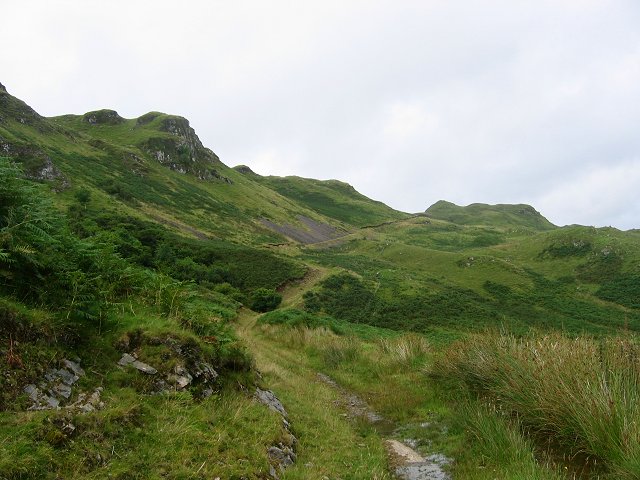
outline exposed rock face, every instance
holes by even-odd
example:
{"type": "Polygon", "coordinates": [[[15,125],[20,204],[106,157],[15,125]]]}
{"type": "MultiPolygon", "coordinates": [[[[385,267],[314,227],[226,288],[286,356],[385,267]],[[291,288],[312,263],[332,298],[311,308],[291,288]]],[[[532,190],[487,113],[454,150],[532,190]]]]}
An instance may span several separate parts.
{"type": "Polygon", "coordinates": [[[268,449],[269,458],[279,464],[282,468],[286,468],[294,463],[296,459],[296,455],[290,447],[285,446],[281,445],[280,447],[273,446],[268,449]]]}
{"type": "MultiPolygon", "coordinates": [[[[53,188],[59,191],[68,187],[69,183],[44,150],[36,145],[18,140],[10,140],[0,135],[0,155],[9,157],[23,164],[25,176],[33,180],[54,182],[53,188]]],[[[4,86],[0,85],[0,123],[17,122],[30,127],[43,134],[52,133],[57,129],[25,103],[9,94],[4,86]]]]}
{"type": "Polygon", "coordinates": [[[132,353],[123,353],[121,359],[117,362],[118,366],[125,368],[133,368],[144,375],[154,378],[153,385],[148,393],[156,394],[166,391],[178,391],[188,389],[195,395],[206,398],[213,393],[215,386],[214,382],[219,375],[211,364],[207,363],[199,351],[194,350],[191,346],[182,343],[176,339],[171,337],[132,338],[128,335],[119,341],[119,347],[128,349],[132,353]],[[176,362],[174,366],[169,369],[161,364],[153,366],[139,360],[134,350],[142,343],[164,346],[166,350],[162,357],[166,359],[173,358],[176,362]]]}
{"type": "Polygon", "coordinates": [[[42,181],[55,181],[58,183],[53,187],[59,191],[69,187],[69,182],[59,169],[54,164],[50,157],[42,150],[36,146],[28,144],[21,144],[9,142],[0,135],[0,155],[7,156],[23,164],[25,176],[31,180],[42,181]]]}
{"type": "Polygon", "coordinates": [[[156,369],[145,363],[138,360],[133,356],[127,353],[126,352],[118,362],[118,365],[122,366],[126,366],[130,365],[139,371],[146,374],[153,375],[157,374],[157,369],[156,369]]]}
{"type": "Polygon", "coordinates": [[[233,169],[242,174],[247,175],[251,175],[258,176],[251,168],[245,165],[240,165],[233,167],[233,169]]]}
{"type": "Polygon", "coordinates": [[[285,418],[288,418],[288,415],[282,404],[272,391],[268,390],[261,390],[260,388],[256,388],[255,397],[256,399],[274,411],[280,414],[285,418]]]}
{"type": "Polygon", "coordinates": [[[25,172],[27,177],[28,178],[39,181],[58,181],[57,185],[54,186],[54,190],[58,192],[69,188],[70,184],[67,179],[53,163],[49,156],[45,156],[44,161],[40,167],[30,172],[25,172]]]}
{"type": "Polygon", "coordinates": [[[9,94],[4,86],[0,90],[0,124],[12,120],[32,127],[41,133],[49,133],[55,130],[53,126],[43,117],[23,101],[9,94]]]}
{"type": "MultiPolygon", "coordinates": [[[[172,137],[152,137],[142,146],[156,161],[180,173],[192,173],[202,180],[222,180],[228,183],[233,182],[219,173],[215,166],[221,164],[218,156],[209,149],[204,147],[195,132],[190,126],[188,120],[181,117],[167,116],[160,121],[159,130],[171,134],[172,137]]],[[[140,117],[137,121],[138,125],[144,125],[153,121],[160,115],[153,112],[140,117]]]]}
{"type": "Polygon", "coordinates": [[[89,112],[88,112],[83,115],[83,120],[91,125],[117,125],[125,122],[125,119],[120,116],[116,111],[107,109],[89,112]]]}

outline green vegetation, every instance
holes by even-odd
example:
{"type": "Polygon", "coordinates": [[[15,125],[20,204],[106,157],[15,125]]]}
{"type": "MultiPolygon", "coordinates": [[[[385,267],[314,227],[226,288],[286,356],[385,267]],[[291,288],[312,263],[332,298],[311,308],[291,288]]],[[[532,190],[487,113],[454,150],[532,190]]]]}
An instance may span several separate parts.
{"type": "Polygon", "coordinates": [[[601,288],[596,293],[597,296],[605,300],[615,302],[630,308],[640,309],[640,275],[628,274],[620,274],[603,284],[601,288]]]}
{"type": "Polygon", "coordinates": [[[363,280],[347,273],[336,274],[323,281],[317,289],[304,293],[305,309],[311,312],[319,312],[355,323],[361,323],[399,330],[409,330],[432,333],[445,329],[452,331],[476,331],[492,326],[500,326],[522,334],[532,327],[551,329],[560,328],[569,333],[589,332],[595,334],[604,334],[627,329],[640,330],[640,314],[615,308],[575,296],[573,284],[561,280],[553,281],[532,272],[524,272],[533,285],[531,289],[518,291],[501,283],[486,280],[480,292],[432,280],[432,291],[421,295],[404,293],[397,285],[395,275],[386,281],[381,275],[375,275],[376,282],[363,280]]]}
{"type": "Polygon", "coordinates": [[[392,464],[382,440],[412,438],[421,454],[441,453],[456,459],[449,467],[456,479],[639,478],[640,433],[637,424],[640,311],[640,246],[638,232],[577,226],[557,228],[530,206],[436,203],[423,214],[407,215],[365,197],[343,182],[258,176],[245,167],[229,168],[201,143],[186,119],[157,112],[126,120],[110,109],[46,119],[0,89],[0,147],[12,160],[0,158],[0,445],[0,478],[267,478],[274,463],[267,453],[269,446],[295,444],[279,418],[249,398],[257,385],[275,390],[289,412],[299,460],[279,478],[391,478],[392,464]],[[87,373],[73,388],[87,396],[100,386],[104,407],[87,413],[72,409],[32,411],[25,385],[39,384],[48,372],[62,366],[65,358],[78,360],[87,373]],[[274,231],[284,226],[304,232],[315,227],[345,236],[303,246],[274,231]],[[349,395],[356,394],[387,421],[375,426],[348,411],[349,395]],[[206,363],[218,374],[207,385],[195,374],[186,387],[177,387],[176,374],[206,363]],[[157,378],[116,364],[125,352],[156,368],[157,378]],[[318,373],[329,375],[335,384],[322,380],[318,373]]]}
{"type": "MultiPolygon", "coordinates": [[[[404,334],[388,337],[355,335],[345,326],[346,333],[337,335],[323,326],[307,327],[294,323],[278,322],[277,311],[261,316],[259,323],[268,324],[252,334],[256,351],[268,358],[261,361],[268,371],[277,372],[292,359],[296,359],[296,372],[307,368],[326,373],[340,385],[364,398],[371,408],[386,419],[375,428],[361,418],[348,413],[352,426],[364,435],[385,436],[404,441],[409,438],[423,456],[435,453],[448,455],[456,459],[451,471],[456,479],[559,479],[564,477],[538,459],[537,447],[523,436],[516,423],[463,396],[438,380],[424,376],[423,371],[432,368],[434,349],[423,337],[415,334],[404,334]]],[[[304,380],[287,376],[288,383],[276,377],[275,384],[285,391],[303,388],[304,380]]],[[[335,449],[334,435],[330,435],[328,441],[322,442],[322,437],[317,437],[321,447],[335,449]]],[[[338,400],[333,402],[343,408],[354,400],[338,400]]],[[[285,310],[280,318],[294,316],[285,310]]],[[[304,397],[307,403],[315,397],[304,397]]],[[[357,475],[352,478],[371,478],[357,475]]],[[[372,473],[375,465],[371,458],[372,473]]]]}
{"type": "Polygon", "coordinates": [[[279,306],[282,300],[282,295],[271,289],[260,288],[251,293],[250,299],[250,308],[257,312],[267,312],[273,310],[279,306]]]}
{"type": "Polygon", "coordinates": [[[593,464],[600,465],[609,478],[637,478],[640,468],[640,431],[637,424],[640,377],[638,362],[640,347],[636,339],[604,339],[596,341],[588,338],[570,339],[558,334],[519,339],[509,335],[487,334],[473,337],[453,346],[434,368],[438,375],[455,378],[474,392],[494,403],[503,415],[516,417],[532,433],[540,437],[549,437],[568,452],[586,456],[593,464]]]}
{"type": "Polygon", "coordinates": [[[551,223],[532,207],[528,205],[489,205],[478,203],[463,207],[442,200],[437,202],[426,210],[427,215],[432,218],[443,220],[460,225],[485,225],[511,228],[522,227],[537,230],[548,230],[554,227],[551,223]]]}
{"type": "Polygon", "coordinates": [[[398,333],[387,329],[374,327],[366,324],[359,324],[333,318],[329,316],[316,314],[292,308],[280,309],[261,316],[258,320],[258,324],[284,325],[290,327],[325,328],[338,335],[351,335],[366,339],[384,338],[398,335],[398,333]]]}
{"type": "MultiPolygon", "coordinates": [[[[0,159],[0,194],[3,200],[0,212],[0,237],[2,241],[2,283],[0,287],[0,341],[9,347],[0,366],[0,442],[6,446],[0,454],[0,478],[135,478],[190,477],[208,478],[212,475],[265,475],[270,469],[265,445],[276,444],[286,435],[277,416],[264,415],[264,409],[234,390],[249,388],[256,383],[251,358],[226,322],[235,316],[240,304],[222,292],[240,292],[224,282],[212,290],[144,268],[144,244],[135,242],[123,253],[137,262],[130,262],[118,252],[126,245],[121,232],[103,229],[83,215],[81,226],[94,228],[83,240],[69,230],[65,217],[51,206],[41,188],[21,178],[20,169],[5,159],[0,159]],[[29,383],[38,384],[51,368],[58,367],[63,358],[77,358],[89,374],[78,382],[78,388],[87,392],[101,386],[105,407],[88,414],[74,409],[37,412],[22,411],[30,404],[22,389],[29,383]],[[132,370],[122,371],[115,364],[122,353],[134,352],[140,360],[158,367],[159,375],[170,377],[179,365],[210,365],[218,375],[205,396],[203,384],[195,379],[188,389],[171,389],[160,395],[148,395],[158,390],[157,379],[132,370]],[[243,450],[229,449],[242,439],[243,450]],[[211,446],[205,454],[201,445],[211,446]]],[[[254,277],[239,265],[235,279],[249,288],[264,285],[259,268],[253,268],[254,277]]],[[[210,256],[218,249],[186,242],[190,253],[210,256]]],[[[142,236],[165,231],[162,227],[132,230],[142,236]]],[[[228,247],[223,252],[240,264],[234,254],[243,255],[228,247]]],[[[78,200],[82,213],[89,199],[82,195],[78,200]]],[[[286,265],[280,272],[288,279],[286,265]]]]}
{"type": "Polygon", "coordinates": [[[270,187],[282,195],[294,201],[326,216],[347,224],[359,227],[379,224],[408,217],[408,215],[392,209],[380,202],[373,201],[356,191],[351,185],[335,180],[322,181],[292,176],[284,177],[261,177],[253,174],[252,178],[270,187]]]}

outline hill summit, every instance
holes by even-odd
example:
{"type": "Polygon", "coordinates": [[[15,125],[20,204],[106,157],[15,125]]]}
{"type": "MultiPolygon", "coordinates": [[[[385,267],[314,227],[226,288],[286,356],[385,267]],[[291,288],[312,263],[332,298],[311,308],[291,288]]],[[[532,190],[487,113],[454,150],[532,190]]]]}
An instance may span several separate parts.
{"type": "Polygon", "coordinates": [[[555,225],[550,222],[533,207],[526,204],[500,204],[492,205],[481,203],[474,203],[467,206],[459,206],[448,201],[440,200],[426,210],[426,214],[433,218],[443,220],[462,225],[476,225],[510,227],[525,227],[540,231],[554,229],[555,225]]]}

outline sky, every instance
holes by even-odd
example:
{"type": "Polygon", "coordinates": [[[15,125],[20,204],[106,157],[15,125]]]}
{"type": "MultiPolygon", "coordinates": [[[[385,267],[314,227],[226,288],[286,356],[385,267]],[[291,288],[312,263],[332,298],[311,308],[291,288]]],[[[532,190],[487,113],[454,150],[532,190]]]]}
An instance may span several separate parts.
{"type": "Polygon", "coordinates": [[[640,228],[640,4],[637,0],[321,0],[190,0],[182,2],[158,0],[23,0],[2,2],[0,39],[0,83],[45,116],[110,108],[131,119],[154,109],[187,117],[205,145],[215,151],[228,166],[244,164],[263,175],[290,175],[347,181],[362,193],[406,212],[420,212],[441,198],[463,206],[472,203],[529,203],[554,223],[640,228]]]}

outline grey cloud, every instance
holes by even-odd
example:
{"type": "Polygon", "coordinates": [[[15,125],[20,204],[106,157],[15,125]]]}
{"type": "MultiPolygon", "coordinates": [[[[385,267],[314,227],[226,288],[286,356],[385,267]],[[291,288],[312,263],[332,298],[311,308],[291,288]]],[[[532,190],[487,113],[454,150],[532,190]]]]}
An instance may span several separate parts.
{"type": "Polygon", "coordinates": [[[130,118],[155,109],[188,116],[204,142],[230,164],[247,163],[259,172],[345,179],[366,194],[406,211],[419,211],[441,198],[464,204],[479,201],[492,203],[529,202],[557,223],[581,223],[629,228],[640,227],[639,203],[631,192],[640,180],[634,174],[640,151],[640,3],[620,0],[578,0],[525,2],[468,0],[464,2],[417,1],[193,2],[180,6],[171,2],[67,2],[24,1],[7,6],[0,42],[13,47],[0,51],[5,86],[47,116],[111,106],[130,118]]]}

